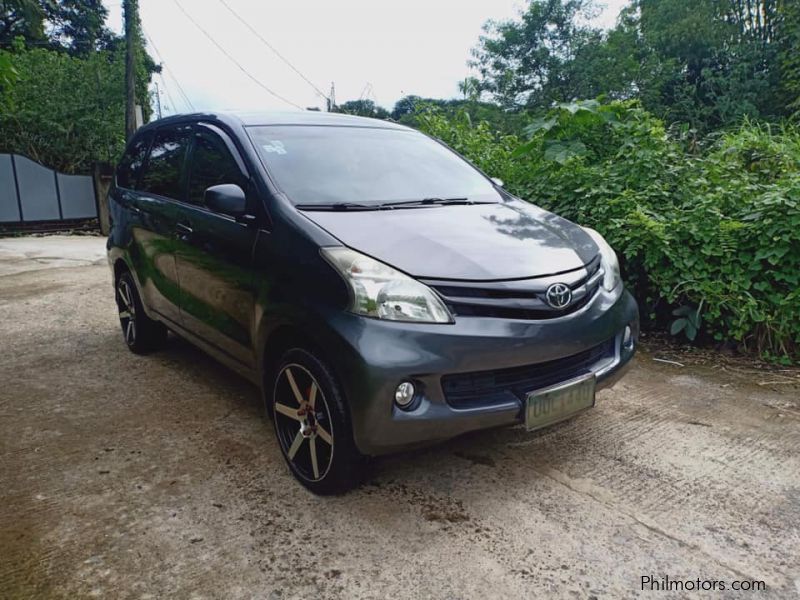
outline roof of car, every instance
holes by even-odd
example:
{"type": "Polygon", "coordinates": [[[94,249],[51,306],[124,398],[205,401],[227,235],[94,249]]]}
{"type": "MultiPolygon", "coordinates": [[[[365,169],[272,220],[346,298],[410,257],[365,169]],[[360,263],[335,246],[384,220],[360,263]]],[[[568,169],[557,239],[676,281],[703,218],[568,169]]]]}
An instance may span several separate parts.
{"type": "Polygon", "coordinates": [[[392,121],[375,119],[345,114],[314,111],[234,112],[223,111],[221,112],[203,112],[175,115],[154,121],[144,127],[148,129],[168,124],[190,120],[215,120],[247,126],[266,125],[319,125],[365,127],[374,127],[396,129],[409,129],[392,121]]]}

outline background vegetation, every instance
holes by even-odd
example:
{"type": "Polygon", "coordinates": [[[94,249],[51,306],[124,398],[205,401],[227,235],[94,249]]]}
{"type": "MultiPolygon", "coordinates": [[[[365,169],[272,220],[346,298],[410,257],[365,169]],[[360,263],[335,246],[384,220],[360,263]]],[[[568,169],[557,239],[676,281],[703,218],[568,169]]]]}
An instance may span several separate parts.
{"type": "Polygon", "coordinates": [[[391,116],[441,138],[492,175],[503,179],[512,193],[600,231],[618,251],[627,283],[641,304],[645,325],[667,329],[678,336],[753,350],[768,359],[789,362],[800,357],[800,136],[796,123],[800,106],[800,3],[788,0],[632,0],[611,31],[600,31],[590,26],[594,5],[587,0],[532,0],[516,21],[488,22],[470,60],[478,76],[461,82],[462,100],[442,101],[408,97],[398,102],[391,116]]]}
{"type": "MultiPolygon", "coordinates": [[[[631,0],[612,29],[604,32],[592,26],[590,17],[598,11],[592,0],[530,0],[527,9],[515,20],[503,22],[488,21],[469,61],[478,76],[461,81],[462,101],[432,101],[446,109],[480,99],[485,101],[467,109],[503,130],[507,128],[509,114],[540,114],[556,103],[602,96],[608,99],[638,99],[644,108],[667,123],[680,123],[699,135],[741,123],[743,118],[774,120],[791,117],[800,107],[800,3],[795,0],[631,0]]],[[[402,120],[421,99],[410,95],[397,103],[391,117],[402,120]]]]}
{"type": "Polygon", "coordinates": [[[452,118],[436,107],[420,109],[416,118],[421,129],[445,141],[493,176],[502,178],[511,192],[602,233],[619,254],[627,284],[639,300],[646,325],[666,327],[693,340],[700,329],[702,338],[723,342],[734,341],[769,358],[786,361],[797,354],[800,331],[800,134],[792,127],[749,123],[708,137],[700,144],[688,135],[669,135],[662,121],[641,108],[637,101],[585,101],[559,105],[527,127],[522,136],[497,134],[487,122],[474,123],[465,110],[452,118]]]}
{"type": "MultiPolygon", "coordinates": [[[[124,41],[104,27],[107,11],[100,0],[0,0],[0,152],[19,153],[66,173],[88,173],[96,161],[115,161],[121,154],[124,144],[124,41]]],[[[139,39],[137,97],[142,100],[144,116],[147,120],[151,112],[148,93],[149,77],[159,69],[144,50],[144,41],[139,39]]]]}

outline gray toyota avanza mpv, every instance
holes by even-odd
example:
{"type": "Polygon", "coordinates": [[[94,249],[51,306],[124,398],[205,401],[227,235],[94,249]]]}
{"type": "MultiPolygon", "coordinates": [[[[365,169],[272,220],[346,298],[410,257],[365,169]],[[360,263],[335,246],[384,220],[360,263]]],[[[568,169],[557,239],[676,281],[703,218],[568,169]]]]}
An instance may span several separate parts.
{"type": "Polygon", "coordinates": [[[125,149],[109,198],[112,223],[107,249],[124,341],[137,354],[156,349],[172,330],[259,385],[288,468],[304,486],[317,493],[339,492],[357,483],[364,458],[439,441],[474,430],[518,423],[534,431],[594,406],[596,391],[615,382],[634,354],[639,330],[637,304],[622,286],[616,255],[600,235],[517,198],[453,151],[418,131],[389,122],[325,113],[296,113],[249,115],[196,114],[166,118],[141,128],[125,149]]]}

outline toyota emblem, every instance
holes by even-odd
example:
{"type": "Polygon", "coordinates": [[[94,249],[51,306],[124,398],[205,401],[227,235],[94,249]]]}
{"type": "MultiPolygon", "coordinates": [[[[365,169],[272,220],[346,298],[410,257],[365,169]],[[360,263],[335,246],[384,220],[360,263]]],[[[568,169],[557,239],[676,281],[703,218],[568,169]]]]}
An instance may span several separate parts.
{"type": "Polygon", "coordinates": [[[555,309],[562,309],[569,305],[572,299],[572,291],[566,284],[560,283],[556,283],[549,286],[546,291],[545,298],[548,305],[555,309]]]}

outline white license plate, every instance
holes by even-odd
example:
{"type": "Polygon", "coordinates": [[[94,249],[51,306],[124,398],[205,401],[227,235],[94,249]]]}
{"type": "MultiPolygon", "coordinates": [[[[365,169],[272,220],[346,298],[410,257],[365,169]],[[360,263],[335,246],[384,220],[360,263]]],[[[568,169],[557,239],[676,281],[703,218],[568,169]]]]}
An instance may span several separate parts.
{"type": "Polygon", "coordinates": [[[525,424],[528,431],[545,427],[568,418],[586,409],[593,407],[595,402],[596,377],[593,373],[551,387],[531,392],[527,395],[525,424]]]}

